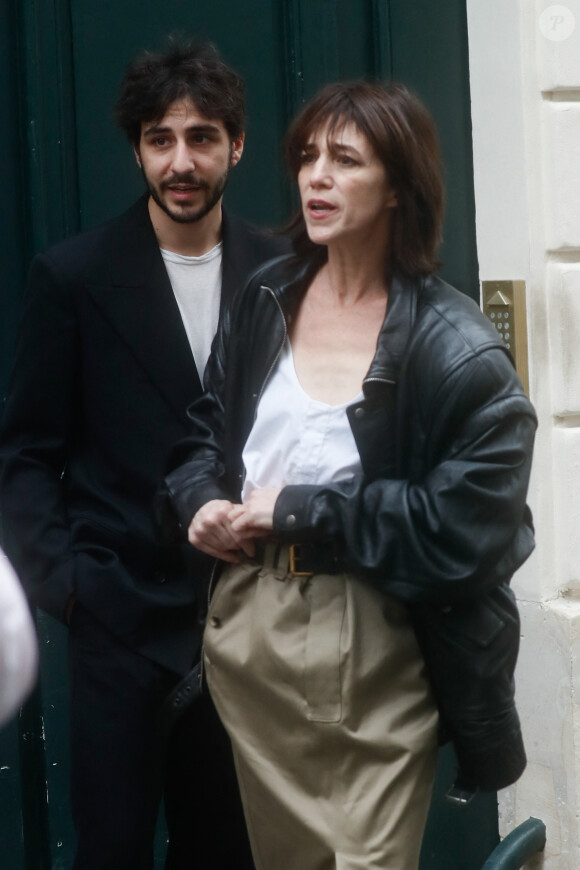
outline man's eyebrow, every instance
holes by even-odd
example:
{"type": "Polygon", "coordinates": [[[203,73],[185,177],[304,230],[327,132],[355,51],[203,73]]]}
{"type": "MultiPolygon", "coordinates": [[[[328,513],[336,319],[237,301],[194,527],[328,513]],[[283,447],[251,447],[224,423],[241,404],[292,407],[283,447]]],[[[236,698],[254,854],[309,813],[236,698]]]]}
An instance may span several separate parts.
{"type": "MultiPolygon", "coordinates": [[[[203,124],[193,124],[185,128],[187,133],[194,133],[208,135],[210,136],[218,134],[220,130],[219,126],[209,123],[203,124]]],[[[142,132],[144,136],[148,136],[173,132],[171,125],[157,124],[153,124],[142,132]]]]}

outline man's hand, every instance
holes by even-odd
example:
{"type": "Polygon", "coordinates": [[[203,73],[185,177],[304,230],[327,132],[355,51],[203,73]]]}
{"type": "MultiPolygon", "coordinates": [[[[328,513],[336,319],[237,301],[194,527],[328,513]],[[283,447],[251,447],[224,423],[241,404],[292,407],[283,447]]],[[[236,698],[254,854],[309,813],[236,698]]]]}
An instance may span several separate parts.
{"type": "Polygon", "coordinates": [[[188,540],[194,546],[209,555],[227,562],[238,563],[242,560],[242,552],[250,558],[254,555],[253,535],[247,531],[241,532],[234,530],[230,518],[231,511],[240,507],[227,500],[216,499],[206,503],[193,517],[188,530],[188,540]]]}

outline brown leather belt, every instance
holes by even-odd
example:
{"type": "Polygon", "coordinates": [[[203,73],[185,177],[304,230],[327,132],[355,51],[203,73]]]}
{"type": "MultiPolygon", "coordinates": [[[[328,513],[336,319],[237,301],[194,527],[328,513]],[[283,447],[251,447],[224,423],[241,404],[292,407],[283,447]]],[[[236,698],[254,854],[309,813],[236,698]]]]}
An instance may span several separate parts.
{"type": "Polygon", "coordinates": [[[285,544],[274,541],[263,542],[257,541],[255,559],[267,568],[280,569],[296,576],[308,576],[316,574],[333,574],[345,573],[346,569],[335,544],[331,542],[303,543],[299,544],[285,544]]]}

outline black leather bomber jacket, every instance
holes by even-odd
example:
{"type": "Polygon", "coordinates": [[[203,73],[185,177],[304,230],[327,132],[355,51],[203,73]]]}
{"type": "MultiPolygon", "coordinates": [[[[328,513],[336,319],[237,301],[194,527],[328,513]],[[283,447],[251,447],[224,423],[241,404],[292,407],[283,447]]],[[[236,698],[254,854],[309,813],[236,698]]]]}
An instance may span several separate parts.
{"type": "MultiPolygon", "coordinates": [[[[339,547],[345,567],[409,605],[447,735],[454,740],[464,780],[491,790],[508,784],[520,774],[526,762],[513,697],[513,672],[518,650],[519,619],[508,581],[533,549],[533,528],[526,502],[536,418],[500,337],[472,301],[436,277],[415,280],[396,274],[391,283],[387,312],[372,363],[363,383],[363,399],[352,404],[347,411],[361,459],[363,473],[345,484],[285,486],[275,506],[274,530],[281,539],[292,542],[331,540],[339,547]]],[[[243,479],[242,450],[254,420],[259,398],[287,337],[288,324],[322,259],[320,253],[309,258],[283,257],[260,268],[236,298],[216,338],[207,375],[206,394],[191,407],[192,435],[174,449],[165,491],[182,528],[186,528],[197,509],[211,498],[239,499],[243,479]]]]}

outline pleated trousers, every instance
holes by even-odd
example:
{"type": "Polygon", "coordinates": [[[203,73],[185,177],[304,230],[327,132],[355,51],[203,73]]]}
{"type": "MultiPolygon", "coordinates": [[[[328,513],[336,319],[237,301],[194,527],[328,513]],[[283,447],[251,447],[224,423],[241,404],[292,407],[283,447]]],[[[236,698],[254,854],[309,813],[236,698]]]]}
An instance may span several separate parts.
{"type": "Polygon", "coordinates": [[[250,562],[225,569],[211,601],[205,637],[205,664],[209,691],[231,739],[256,870],[416,870],[431,795],[437,751],[438,716],[425,675],[423,661],[405,607],[355,576],[342,574],[299,577],[288,572],[284,565],[273,568],[250,562]]]}

